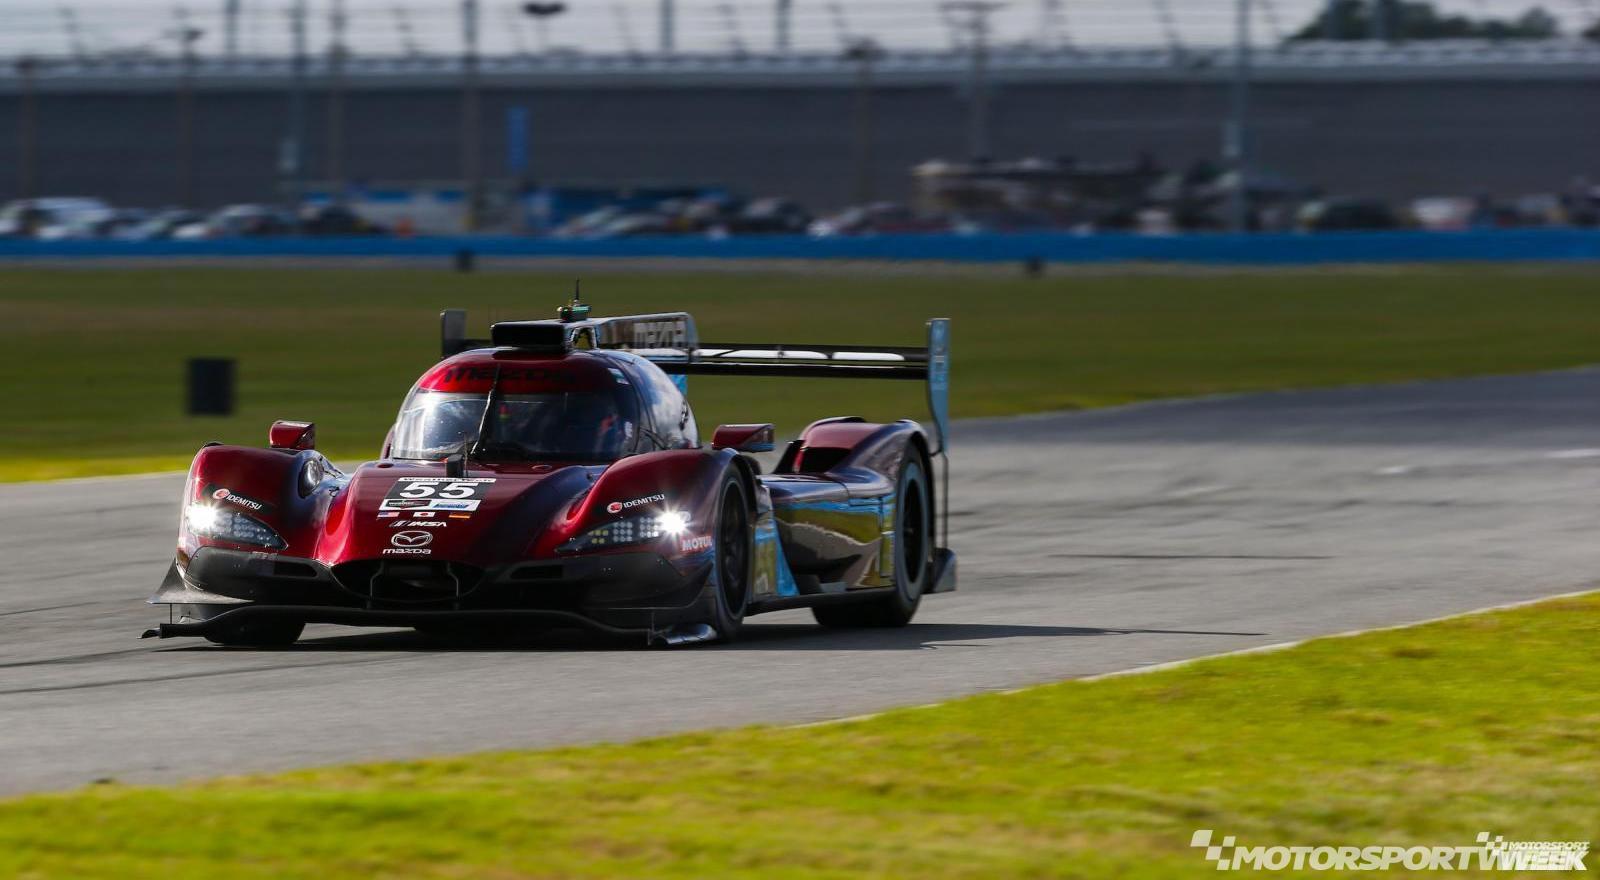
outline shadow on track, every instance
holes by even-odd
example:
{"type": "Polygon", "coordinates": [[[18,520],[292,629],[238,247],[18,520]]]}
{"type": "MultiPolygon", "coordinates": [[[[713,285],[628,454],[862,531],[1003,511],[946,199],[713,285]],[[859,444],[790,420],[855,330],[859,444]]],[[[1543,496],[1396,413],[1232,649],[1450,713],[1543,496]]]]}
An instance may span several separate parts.
{"type": "MultiPolygon", "coordinates": [[[[896,651],[967,647],[990,647],[983,641],[1018,638],[1056,638],[1113,636],[1130,634],[1225,636],[1261,636],[1267,633],[1249,632],[1050,626],[1040,625],[933,623],[883,629],[830,629],[808,624],[754,624],[746,624],[735,643],[659,650],[674,653],[684,651],[896,651]]],[[[231,648],[202,644],[175,649],[181,651],[257,652],[282,653],[353,652],[414,653],[644,651],[648,649],[633,639],[609,639],[579,630],[554,630],[479,636],[444,637],[411,631],[378,631],[305,638],[292,647],[267,649],[231,648]]]]}

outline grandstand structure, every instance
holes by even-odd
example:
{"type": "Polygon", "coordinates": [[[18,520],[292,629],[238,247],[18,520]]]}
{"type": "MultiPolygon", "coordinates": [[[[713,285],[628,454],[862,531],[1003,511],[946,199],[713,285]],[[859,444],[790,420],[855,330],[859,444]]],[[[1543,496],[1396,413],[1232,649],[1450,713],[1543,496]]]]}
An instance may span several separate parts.
{"type": "Polygon", "coordinates": [[[314,182],[340,187],[456,179],[463,187],[715,185],[750,195],[782,195],[823,210],[871,197],[903,199],[911,188],[909,169],[930,158],[969,159],[978,150],[995,158],[1064,157],[1113,162],[1148,156],[1168,168],[1228,159],[1242,117],[1251,167],[1263,175],[1333,192],[1390,198],[1553,192],[1600,171],[1600,43],[1588,39],[1392,42],[1283,41],[1088,46],[1063,38],[986,43],[978,34],[943,44],[898,49],[859,37],[839,48],[727,46],[714,50],[481,51],[474,37],[449,51],[345,51],[201,52],[181,36],[161,51],[20,54],[0,66],[0,132],[0,167],[20,170],[0,177],[0,197],[76,193],[143,205],[285,200],[314,182]],[[1249,85],[1248,105],[1239,105],[1241,76],[1249,85]]]}

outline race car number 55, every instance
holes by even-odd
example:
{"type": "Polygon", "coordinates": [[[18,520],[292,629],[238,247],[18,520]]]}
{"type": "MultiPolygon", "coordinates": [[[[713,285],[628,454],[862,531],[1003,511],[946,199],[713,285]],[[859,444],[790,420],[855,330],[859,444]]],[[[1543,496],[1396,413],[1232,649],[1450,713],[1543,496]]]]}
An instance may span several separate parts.
{"type": "Polygon", "coordinates": [[[472,511],[477,509],[480,499],[495,480],[494,478],[458,478],[402,477],[390,488],[381,506],[381,510],[443,510],[472,511]]]}
{"type": "Polygon", "coordinates": [[[440,486],[431,483],[419,482],[413,482],[400,488],[398,492],[399,497],[414,498],[421,498],[436,497],[455,499],[463,499],[473,497],[477,488],[477,484],[455,481],[440,486]]]}

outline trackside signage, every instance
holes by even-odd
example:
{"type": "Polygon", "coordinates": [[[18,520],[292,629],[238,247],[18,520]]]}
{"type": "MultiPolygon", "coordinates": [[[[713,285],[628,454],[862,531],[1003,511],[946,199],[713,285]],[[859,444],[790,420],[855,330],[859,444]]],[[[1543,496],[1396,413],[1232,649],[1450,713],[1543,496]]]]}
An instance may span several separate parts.
{"type": "Polygon", "coordinates": [[[1216,839],[1212,830],[1203,829],[1193,832],[1190,846],[1204,850],[1204,857],[1220,871],[1239,870],[1286,871],[1335,871],[1350,872],[1400,870],[1411,871],[1587,871],[1585,860],[1591,844],[1586,841],[1507,841],[1501,836],[1481,831],[1472,845],[1448,846],[1372,846],[1240,845],[1233,834],[1216,839]]]}

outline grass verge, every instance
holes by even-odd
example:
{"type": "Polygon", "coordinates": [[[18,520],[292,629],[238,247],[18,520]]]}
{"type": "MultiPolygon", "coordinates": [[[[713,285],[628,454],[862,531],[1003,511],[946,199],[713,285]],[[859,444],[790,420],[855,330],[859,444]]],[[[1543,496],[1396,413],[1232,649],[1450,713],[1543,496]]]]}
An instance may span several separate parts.
{"type": "MultiPolygon", "coordinates": [[[[745,273],[603,274],[585,286],[602,314],[686,308],[697,316],[703,338],[714,340],[916,344],[927,316],[954,318],[953,408],[955,416],[991,416],[1209,393],[1419,379],[1566,367],[1595,361],[1600,319],[1594,272],[1578,268],[1451,267],[1228,274],[1055,276],[1037,280],[1003,277],[745,273]]],[[[437,355],[437,311],[448,306],[468,307],[480,331],[489,319],[547,316],[567,296],[571,278],[556,275],[385,270],[198,269],[96,270],[0,269],[0,313],[11,332],[0,358],[0,383],[8,397],[0,440],[0,481],[185,468],[195,448],[208,439],[259,444],[274,418],[314,419],[324,450],[340,460],[373,456],[406,388],[437,355]],[[183,364],[188,357],[220,355],[238,359],[239,407],[230,418],[192,418],[183,414],[183,364]]],[[[825,415],[920,416],[924,406],[914,384],[697,378],[690,389],[704,432],[719,422],[773,421],[790,431],[825,415]]]]}
{"type": "Polygon", "coordinates": [[[1199,827],[1237,836],[1243,844],[1468,845],[1485,829],[1513,839],[1595,840],[1600,836],[1600,594],[1398,630],[1313,642],[1282,652],[1221,658],[1148,675],[1052,685],[810,728],[751,728],[604,746],[350,766],[164,788],[102,787],[0,801],[0,874],[24,878],[625,877],[909,877],[924,878],[1216,876],[1188,840],[1199,827]]]}

